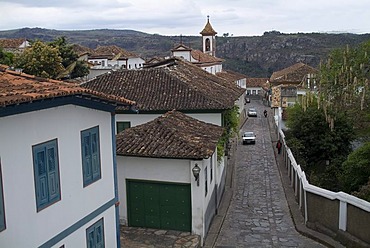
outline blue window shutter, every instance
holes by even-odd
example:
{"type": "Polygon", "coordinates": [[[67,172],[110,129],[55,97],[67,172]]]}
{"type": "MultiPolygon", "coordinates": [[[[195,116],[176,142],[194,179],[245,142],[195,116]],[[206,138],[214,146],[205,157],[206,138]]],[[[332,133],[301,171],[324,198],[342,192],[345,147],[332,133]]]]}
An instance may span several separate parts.
{"type": "Polygon", "coordinates": [[[92,180],[92,175],[91,166],[92,162],[91,149],[91,139],[90,132],[86,131],[82,132],[82,138],[81,136],[82,142],[82,154],[83,172],[84,184],[87,184],[91,182],[92,180]]]}
{"type": "Polygon", "coordinates": [[[60,196],[59,179],[59,175],[58,162],[56,150],[56,142],[52,142],[54,143],[48,145],[46,149],[47,153],[48,177],[48,179],[49,201],[53,201],[59,198],[60,196]]]}
{"type": "Polygon", "coordinates": [[[4,230],[5,228],[5,215],[4,206],[3,189],[2,181],[1,164],[1,160],[0,162],[0,231],[4,230]]]}
{"type": "Polygon", "coordinates": [[[98,221],[100,222],[96,224],[98,224],[95,229],[96,235],[96,247],[99,248],[103,248],[104,246],[104,235],[102,221],[98,221]]]}
{"type": "Polygon", "coordinates": [[[57,143],[57,139],[41,144],[33,146],[34,170],[35,187],[36,197],[36,205],[38,210],[39,210],[61,199],[60,190],[59,165],[58,160],[57,143]]]}
{"type": "Polygon", "coordinates": [[[91,140],[92,140],[91,144],[92,156],[92,171],[93,175],[92,176],[93,180],[95,180],[99,179],[101,174],[100,167],[100,157],[99,132],[98,128],[93,128],[95,129],[91,131],[91,140]]]}
{"type": "Polygon", "coordinates": [[[101,178],[101,172],[100,151],[99,128],[98,126],[96,127],[81,131],[81,144],[83,175],[83,181],[84,187],[91,183],[96,181],[101,178]]]}
{"type": "Polygon", "coordinates": [[[87,231],[87,247],[89,248],[93,248],[95,247],[94,243],[95,245],[95,239],[94,241],[95,234],[94,236],[95,232],[94,228],[89,228],[87,231]]]}
{"type": "Polygon", "coordinates": [[[86,234],[87,248],[103,248],[105,247],[104,236],[104,225],[103,218],[101,219],[88,228],[87,227],[86,234]]]}
{"type": "Polygon", "coordinates": [[[34,151],[35,155],[35,172],[36,190],[37,206],[38,208],[42,207],[48,203],[48,190],[47,173],[46,156],[45,152],[45,148],[44,146],[40,146],[34,149],[36,150],[34,151]]]}

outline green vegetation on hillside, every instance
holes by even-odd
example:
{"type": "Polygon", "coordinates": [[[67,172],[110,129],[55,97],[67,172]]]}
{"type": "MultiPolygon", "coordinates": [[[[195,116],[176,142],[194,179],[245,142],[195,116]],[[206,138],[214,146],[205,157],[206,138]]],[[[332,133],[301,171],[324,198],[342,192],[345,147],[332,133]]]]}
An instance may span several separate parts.
{"type": "MultiPolygon", "coordinates": [[[[232,37],[228,36],[216,38],[216,56],[225,59],[225,68],[248,75],[250,77],[269,77],[273,71],[281,70],[298,62],[303,62],[314,67],[318,67],[321,60],[325,59],[331,50],[335,48],[342,48],[347,45],[356,46],[362,42],[370,39],[370,34],[357,35],[355,34],[337,34],[315,33],[306,34],[302,33],[294,34],[284,34],[276,31],[274,32],[266,32],[263,36],[239,37],[232,37]]],[[[202,49],[202,39],[200,35],[194,36],[180,36],[181,29],[178,36],[164,36],[156,34],[150,34],[129,30],[111,30],[107,29],[76,31],[63,31],[35,28],[25,28],[17,30],[0,31],[0,38],[26,38],[30,40],[41,40],[45,42],[50,42],[60,37],[66,37],[68,43],[75,43],[95,49],[98,45],[116,45],[147,59],[157,56],[162,57],[170,55],[170,50],[176,45],[181,43],[194,49],[202,49]]]]}

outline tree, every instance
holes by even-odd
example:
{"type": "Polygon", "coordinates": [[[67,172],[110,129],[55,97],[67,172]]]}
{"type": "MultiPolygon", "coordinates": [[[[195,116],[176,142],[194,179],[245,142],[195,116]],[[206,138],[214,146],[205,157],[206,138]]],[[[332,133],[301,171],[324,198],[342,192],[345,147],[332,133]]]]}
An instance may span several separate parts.
{"type": "Polygon", "coordinates": [[[4,51],[4,50],[1,46],[0,48],[0,64],[9,65],[11,65],[13,63],[14,55],[12,53],[4,51]]]}
{"type": "Polygon", "coordinates": [[[340,181],[344,192],[350,193],[360,190],[361,186],[365,186],[368,183],[370,175],[370,142],[366,143],[366,144],[359,148],[349,155],[347,160],[343,163],[342,168],[342,174],[340,177],[340,181]]]}
{"type": "Polygon", "coordinates": [[[33,75],[48,78],[55,78],[60,72],[64,70],[62,63],[62,59],[58,49],[50,46],[40,41],[35,41],[31,47],[25,49],[23,53],[16,57],[14,63],[15,67],[23,69],[23,72],[33,75]]]}
{"type": "Polygon", "coordinates": [[[68,78],[74,78],[86,76],[89,72],[89,69],[86,63],[82,61],[78,61],[78,56],[74,50],[73,49],[72,45],[68,44],[65,37],[59,37],[54,41],[49,43],[50,46],[55,48],[59,50],[60,55],[62,59],[62,65],[64,66],[65,70],[62,71],[57,77],[57,79],[68,78]]]}
{"type": "Polygon", "coordinates": [[[324,111],[320,109],[314,103],[304,108],[299,103],[287,109],[289,117],[287,124],[288,129],[286,139],[288,145],[296,157],[297,163],[299,163],[305,171],[312,184],[332,190],[338,190],[338,181],[335,176],[339,175],[341,165],[351,151],[351,142],[354,136],[353,132],[352,123],[345,115],[337,115],[336,120],[337,124],[332,130],[326,121],[324,111]]]}
{"type": "Polygon", "coordinates": [[[334,125],[337,112],[345,113],[355,120],[355,129],[362,129],[370,127],[370,113],[369,108],[370,99],[369,95],[370,73],[369,69],[370,51],[370,40],[355,48],[346,47],[345,49],[337,49],[332,51],[325,63],[321,64],[320,68],[319,83],[319,104],[323,109],[328,123],[330,123],[331,129],[334,125]]]}

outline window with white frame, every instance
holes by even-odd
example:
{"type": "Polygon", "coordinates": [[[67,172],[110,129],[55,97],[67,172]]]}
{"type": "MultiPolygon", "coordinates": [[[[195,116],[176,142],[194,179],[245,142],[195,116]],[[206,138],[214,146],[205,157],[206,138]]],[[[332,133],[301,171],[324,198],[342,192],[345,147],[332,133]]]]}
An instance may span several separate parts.
{"type": "Polygon", "coordinates": [[[101,170],[100,151],[99,128],[98,126],[81,131],[81,148],[82,156],[83,178],[83,185],[84,187],[100,179],[101,177],[101,170]]]}
{"type": "Polygon", "coordinates": [[[104,223],[103,218],[98,221],[86,229],[86,234],[87,248],[103,248],[105,247],[104,236],[104,223]]]}
{"type": "Polygon", "coordinates": [[[34,173],[35,185],[36,201],[37,211],[39,211],[61,199],[60,188],[59,168],[58,155],[57,139],[52,140],[47,142],[35,145],[32,147],[33,157],[34,173]]]}

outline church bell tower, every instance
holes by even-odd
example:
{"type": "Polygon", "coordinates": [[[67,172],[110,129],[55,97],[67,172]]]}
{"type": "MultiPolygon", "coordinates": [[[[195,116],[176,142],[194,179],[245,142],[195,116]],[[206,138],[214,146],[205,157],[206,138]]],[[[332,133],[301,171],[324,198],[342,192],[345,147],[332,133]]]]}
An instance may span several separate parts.
{"type": "Polygon", "coordinates": [[[204,28],[200,33],[202,35],[203,43],[203,53],[209,54],[210,55],[215,56],[216,47],[215,36],[217,33],[213,28],[209,21],[209,16],[207,16],[207,22],[204,28]]]}

